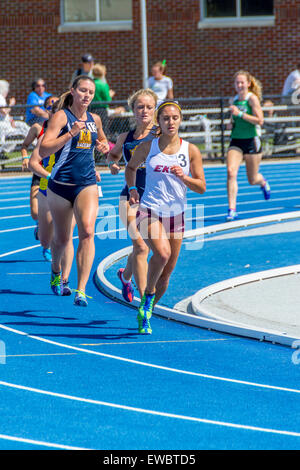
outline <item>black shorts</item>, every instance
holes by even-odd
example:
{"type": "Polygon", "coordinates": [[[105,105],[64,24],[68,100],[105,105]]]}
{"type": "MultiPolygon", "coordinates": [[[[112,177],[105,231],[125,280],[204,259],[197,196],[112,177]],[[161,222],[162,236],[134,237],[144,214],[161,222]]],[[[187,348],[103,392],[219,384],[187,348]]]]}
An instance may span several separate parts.
{"type": "Polygon", "coordinates": [[[40,177],[37,175],[33,173],[32,177],[31,186],[31,187],[34,186],[39,186],[40,182],[40,177]]]}
{"type": "Polygon", "coordinates": [[[252,155],[261,153],[262,151],[262,145],[261,140],[259,136],[256,136],[252,138],[242,139],[234,139],[236,138],[231,139],[228,150],[233,149],[240,151],[243,155],[248,154],[252,155]]]}
{"type": "MultiPolygon", "coordinates": [[[[120,197],[121,199],[126,198],[128,202],[129,200],[129,193],[127,185],[121,190],[120,197]]],[[[138,187],[137,186],[137,191],[139,195],[140,199],[140,201],[142,197],[144,192],[144,188],[138,187]]]]}

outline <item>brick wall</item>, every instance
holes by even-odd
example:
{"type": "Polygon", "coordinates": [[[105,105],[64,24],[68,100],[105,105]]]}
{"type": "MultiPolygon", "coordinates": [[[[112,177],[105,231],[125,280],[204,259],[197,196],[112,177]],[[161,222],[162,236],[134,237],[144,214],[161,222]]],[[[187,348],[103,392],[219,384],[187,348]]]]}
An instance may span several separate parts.
{"type": "MultiPolygon", "coordinates": [[[[147,0],[149,71],[152,63],[158,60],[167,59],[168,68],[167,73],[173,78],[175,94],[182,97],[232,95],[232,77],[234,72],[241,68],[248,70],[261,80],[265,94],[280,94],[286,75],[294,68],[300,57],[300,0],[274,0],[275,26],[264,27],[199,29],[197,25],[200,18],[200,0],[147,0]]],[[[58,33],[57,29],[60,22],[60,0],[2,0],[0,16],[0,75],[11,83],[11,94],[16,96],[19,103],[24,103],[29,92],[31,81],[36,77],[42,76],[47,81],[47,90],[59,94],[67,88],[73,71],[80,65],[80,58],[83,53],[89,52],[100,62],[107,66],[107,79],[111,87],[117,92],[115,99],[125,99],[133,91],[142,86],[142,65],[140,39],[140,20],[139,0],[133,0],[133,31],[80,32],[58,33]]]]}

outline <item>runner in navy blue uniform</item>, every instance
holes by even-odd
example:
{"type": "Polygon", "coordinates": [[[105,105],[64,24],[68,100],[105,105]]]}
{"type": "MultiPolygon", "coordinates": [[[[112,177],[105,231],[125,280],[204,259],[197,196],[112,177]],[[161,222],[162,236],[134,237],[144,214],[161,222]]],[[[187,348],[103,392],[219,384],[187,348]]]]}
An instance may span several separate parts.
{"type": "Polygon", "coordinates": [[[94,148],[101,152],[107,153],[109,149],[108,143],[103,131],[100,117],[87,111],[95,93],[95,85],[93,80],[85,76],[79,76],[75,80],[71,89],[61,96],[59,105],[61,109],[54,114],[50,120],[40,147],[40,154],[42,159],[55,152],[56,162],[52,170],[48,183],[47,198],[53,221],[54,232],[52,254],[51,288],[56,295],[63,295],[61,268],[61,260],[67,243],[71,235],[72,217],[74,213],[78,229],[79,243],[76,255],[77,267],[77,288],[74,303],[78,305],[86,306],[87,302],[85,290],[94,258],[95,252],[94,237],[95,223],[98,207],[97,172],[96,174],[93,152],[94,148]]]}
{"type": "MultiPolygon", "coordinates": [[[[152,140],[155,136],[154,115],[157,102],[157,96],[151,89],[141,89],[136,92],[128,99],[128,103],[134,114],[136,122],[136,127],[132,130],[128,132],[122,133],[119,137],[115,146],[110,152],[107,160],[112,174],[117,174],[120,170],[118,163],[123,155],[126,166],[140,143],[152,140]]],[[[145,289],[147,277],[147,258],[149,249],[140,235],[135,223],[137,207],[131,207],[128,202],[129,198],[129,192],[126,182],[121,192],[119,210],[120,216],[124,224],[127,228],[133,244],[133,251],[128,257],[126,267],[119,269],[118,276],[122,283],[122,293],[125,300],[129,302],[133,301],[134,291],[131,280],[133,274],[138,289],[141,297],[145,289]]],[[[145,187],[146,174],[144,165],[137,169],[136,180],[136,187],[141,198],[145,187]]]]}

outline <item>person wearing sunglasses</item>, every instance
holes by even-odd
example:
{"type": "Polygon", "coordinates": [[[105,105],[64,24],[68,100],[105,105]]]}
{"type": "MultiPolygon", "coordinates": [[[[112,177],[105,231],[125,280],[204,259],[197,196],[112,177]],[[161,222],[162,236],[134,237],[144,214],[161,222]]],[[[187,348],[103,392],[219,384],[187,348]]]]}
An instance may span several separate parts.
{"type": "Polygon", "coordinates": [[[46,86],[45,81],[41,78],[40,78],[33,81],[31,87],[32,85],[32,90],[29,94],[27,99],[26,116],[26,123],[31,126],[35,123],[43,124],[44,121],[48,119],[48,114],[44,106],[45,101],[47,97],[52,95],[46,91],[46,86]]]}

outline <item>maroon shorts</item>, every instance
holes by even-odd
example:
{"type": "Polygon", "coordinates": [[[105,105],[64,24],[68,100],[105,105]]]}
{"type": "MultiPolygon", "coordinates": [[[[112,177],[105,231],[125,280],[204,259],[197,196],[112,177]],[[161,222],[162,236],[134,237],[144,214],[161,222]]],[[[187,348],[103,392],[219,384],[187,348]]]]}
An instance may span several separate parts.
{"type": "Polygon", "coordinates": [[[184,221],[184,212],[174,216],[168,217],[159,216],[150,209],[148,208],[141,208],[137,211],[136,218],[136,223],[138,228],[143,220],[147,219],[151,219],[154,223],[157,220],[161,222],[167,234],[168,233],[184,233],[185,224],[184,221]]]}

